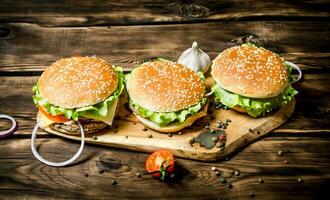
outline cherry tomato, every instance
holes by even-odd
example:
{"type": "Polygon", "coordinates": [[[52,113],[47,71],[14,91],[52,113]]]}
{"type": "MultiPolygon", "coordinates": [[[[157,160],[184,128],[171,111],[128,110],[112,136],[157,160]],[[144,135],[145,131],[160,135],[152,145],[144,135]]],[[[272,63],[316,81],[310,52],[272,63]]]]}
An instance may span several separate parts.
{"type": "Polygon", "coordinates": [[[148,172],[153,174],[153,176],[158,177],[159,177],[163,180],[165,179],[166,175],[174,171],[174,159],[173,155],[170,151],[166,150],[160,150],[153,153],[147,158],[146,163],[146,169],[148,172]]]}
{"type": "Polygon", "coordinates": [[[47,112],[43,107],[40,107],[38,108],[41,113],[46,117],[49,119],[58,123],[61,123],[69,121],[69,119],[68,119],[63,115],[52,115],[47,112]]]}

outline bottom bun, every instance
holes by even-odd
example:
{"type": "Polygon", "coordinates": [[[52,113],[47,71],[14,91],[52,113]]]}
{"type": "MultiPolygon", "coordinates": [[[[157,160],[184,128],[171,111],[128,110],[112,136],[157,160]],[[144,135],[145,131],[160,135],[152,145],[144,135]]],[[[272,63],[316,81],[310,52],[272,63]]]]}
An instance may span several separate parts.
{"type": "Polygon", "coordinates": [[[143,124],[151,129],[155,130],[155,131],[168,133],[169,132],[176,132],[181,130],[186,127],[190,126],[197,120],[207,115],[207,109],[208,105],[209,104],[205,105],[204,109],[193,115],[188,117],[183,123],[176,122],[172,123],[169,124],[165,126],[161,126],[156,123],[151,121],[136,114],[137,119],[143,124]]]}
{"type": "Polygon", "coordinates": [[[237,106],[235,106],[232,108],[230,108],[238,112],[243,113],[247,113],[247,111],[241,107],[236,105],[237,106]]]}

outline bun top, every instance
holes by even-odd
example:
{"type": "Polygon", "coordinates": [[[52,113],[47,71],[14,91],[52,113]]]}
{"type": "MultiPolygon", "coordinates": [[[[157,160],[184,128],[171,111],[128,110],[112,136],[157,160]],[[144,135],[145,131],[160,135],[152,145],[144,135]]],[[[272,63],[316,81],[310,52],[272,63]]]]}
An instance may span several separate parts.
{"type": "Polygon", "coordinates": [[[180,64],[168,61],[154,61],[142,64],[140,67],[134,69],[128,79],[126,85],[129,96],[139,105],[151,111],[158,112],[170,112],[182,110],[187,108],[200,102],[204,95],[205,89],[203,81],[200,78],[193,70],[187,68],[180,64]]]}
{"type": "Polygon", "coordinates": [[[231,92],[244,96],[254,98],[265,98],[274,97],[280,94],[288,85],[288,72],[284,62],[280,56],[268,50],[251,45],[244,45],[240,46],[236,46],[226,49],[217,56],[213,62],[211,74],[216,82],[223,88],[231,92]]]}
{"type": "Polygon", "coordinates": [[[106,99],[116,90],[118,83],[118,76],[116,71],[112,66],[112,65],[101,59],[94,57],[73,57],[61,59],[52,64],[44,71],[39,80],[38,83],[40,94],[50,103],[54,105],[66,108],[77,108],[96,104],[106,99]]]}

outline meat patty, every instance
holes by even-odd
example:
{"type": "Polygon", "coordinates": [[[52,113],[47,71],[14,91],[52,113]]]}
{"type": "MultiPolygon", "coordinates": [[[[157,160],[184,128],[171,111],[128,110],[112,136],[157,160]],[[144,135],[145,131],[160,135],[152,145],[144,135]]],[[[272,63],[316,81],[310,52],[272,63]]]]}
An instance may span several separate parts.
{"type": "MultiPolygon", "coordinates": [[[[85,134],[88,134],[97,132],[107,127],[109,125],[105,123],[100,121],[90,119],[82,118],[84,119],[79,119],[84,130],[85,134]]],[[[69,121],[71,122],[63,123],[55,123],[49,126],[53,129],[60,132],[67,134],[80,135],[78,124],[73,121],[69,121]]]]}

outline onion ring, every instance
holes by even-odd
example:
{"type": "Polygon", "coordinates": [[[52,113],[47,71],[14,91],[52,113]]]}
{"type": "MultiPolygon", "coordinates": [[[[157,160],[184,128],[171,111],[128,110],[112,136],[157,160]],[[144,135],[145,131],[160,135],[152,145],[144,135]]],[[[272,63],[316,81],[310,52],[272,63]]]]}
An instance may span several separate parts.
{"type": "Polygon", "coordinates": [[[292,84],[298,82],[300,79],[301,81],[302,75],[302,69],[301,71],[300,67],[293,63],[288,61],[284,61],[286,62],[284,63],[288,65],[298,72],[298,76],[296,80],[295,78],[295,80],[290,83],[292,84]]]}
{"type": "Polygon", "coordinates": [[[17,128],[17,124],[16,120],[12,117],[8,115],[1,114],[0,117],[0,119],[6,119],[10,120],[12,124],[11,128],[8,128],[10,129],[4,131],[0,131],[0,139],[3,138],[9,137],[9,136],[13,135],[17,128]]]}
{"type": "Polygon", "coordinates": [[[41,162],[49,166],[56,167],[62,167],[70,164],[74,162],[81,154],[84,148],[85,138],[85,134],[83,128],[79,120],[77,121],[81,135],[81,142],[79,150],[78,150],[74,156],[67,160],[63,162],[57,162],[59,163],[49,161],[43,158],[39,153],[36,147],[36,134],[38,130],[39,126],[39,123],[37,123],[33,130],[31,138],[31,148],[32,152],[36,159],[37,159],[41,162]]]}

